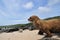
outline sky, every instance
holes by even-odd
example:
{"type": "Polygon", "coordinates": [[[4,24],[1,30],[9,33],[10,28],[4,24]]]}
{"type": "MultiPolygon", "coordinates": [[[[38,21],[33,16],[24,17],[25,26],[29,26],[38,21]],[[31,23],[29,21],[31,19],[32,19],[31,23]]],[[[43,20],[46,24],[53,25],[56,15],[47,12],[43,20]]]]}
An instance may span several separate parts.
{"type": "Polygon", "coordinates": [[[30,16],[35,15],[39,16],[38,17],[42,19],[56,16],[60,16],[60,0],[0,0],[0,25],[9,25],[13,24],[11,25],[16,24],[23,24],[28,23],[28,20],[27,20],[30,16]]]}

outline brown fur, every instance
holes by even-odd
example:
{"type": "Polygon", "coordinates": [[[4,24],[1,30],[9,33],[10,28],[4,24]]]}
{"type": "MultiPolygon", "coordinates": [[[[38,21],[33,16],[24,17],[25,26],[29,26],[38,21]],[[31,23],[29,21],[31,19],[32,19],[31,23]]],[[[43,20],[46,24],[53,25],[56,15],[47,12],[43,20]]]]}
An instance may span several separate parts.
{"type": "Polygon", "coordinates": [[[40,32],[48,34],[45,36],[47,37],[51,37],[52,35],[53,34],[49,31],[56,31],[60,32],[60,19],[57,19],[45,20],[40,19],[38,16],[31,16],[28,20],[33,23],[34,26],[40,30],[40,32]]]}

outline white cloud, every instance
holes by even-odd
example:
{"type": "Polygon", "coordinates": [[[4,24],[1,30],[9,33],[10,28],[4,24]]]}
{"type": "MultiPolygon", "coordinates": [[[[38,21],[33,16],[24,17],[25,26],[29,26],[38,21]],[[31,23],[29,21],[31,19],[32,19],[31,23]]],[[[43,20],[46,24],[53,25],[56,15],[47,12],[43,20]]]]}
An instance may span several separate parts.
{"type": "Polygon", "coordinates": [[[40,7],[39,6],[38,11],[43,12],[50,12],[52,10],[48,7],[40,7]]]}
{"type": "Polygon", "coordinates": [[[18,10],[20,7],[19,0],[2,0],[4,4],[9,11],[16,10],[18,10]]]}
{"type": "Polygon", "coordinates": [[[1,10],[0,11],[0,15],[5,16],[5,17],[9,15],[8,14],[1,10]]]}
{"type": "Polygon", "coordinates": [[[43,7],[44,6],[40,7],[42,6],[38,7],[38,11],[43,12],[52,12],[53,8],[52,9],[53,5],[54,5],[59,3],[60,1],[60,0],[48,0],[48,1],[47,5],[43,7]]]}
{"type": "MultiPolygon", "coordinates": [[[[19,4],[20,0],[2,0],[2,1],[6,8],[5,7],[5,12],[3,11],[2,15],[6,16],[9,17],[17,17],[21,15],[21,14],[18,13],[18,12],[20,8],[20,2],[19,4]],[[8,15],[9,15],[10,16],[8,16],[8,15]]],[[[2,11],[1,10],[1,12],[2,12],[2,11]]]]}
{"type": "Polygon", "coordinates": [[[34,7],[33,2],[29,2],[23,5],[23,7],[27,9],[30,9],[34,7]]]}
{"type": "Polygon", "coordinates": [[[47,6],[51,6],[56,4],[60,2],[60,0],[49,0],[47,6]]]}

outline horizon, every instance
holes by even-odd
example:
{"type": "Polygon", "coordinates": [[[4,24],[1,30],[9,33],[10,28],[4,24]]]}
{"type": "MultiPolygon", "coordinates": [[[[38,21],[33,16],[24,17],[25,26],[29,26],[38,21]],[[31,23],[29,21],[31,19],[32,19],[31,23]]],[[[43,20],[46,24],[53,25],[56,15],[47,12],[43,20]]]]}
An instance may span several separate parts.
{"type": "MultiPolygon", "coordinates": [[[[17,24],[9,24],[7,25],[0,25],[0,26],[4,26],[15,25],[19,25],[17,24]]],[[[52,17],[45,18],[42,20],[46,19],[56,17],[58,16],[54,16],[52,17]]],[[[22,24],[26,24],[31,23],[29,22],[27,23],[20,23],[22,24]]],[[[60,16],[59,15],[59,17],[60,17],[60,16]]]]}
{"type": "Polygon", "coordinates": [[[56,16],[60,16],[60,0],[36,0],[38,1],[34,0],[0,0],[0,25],[7,25],[20,24],[25,24],[30,22],[27,20],[31,15],[36,15],[42,19],[43,19],[56,16]]]}

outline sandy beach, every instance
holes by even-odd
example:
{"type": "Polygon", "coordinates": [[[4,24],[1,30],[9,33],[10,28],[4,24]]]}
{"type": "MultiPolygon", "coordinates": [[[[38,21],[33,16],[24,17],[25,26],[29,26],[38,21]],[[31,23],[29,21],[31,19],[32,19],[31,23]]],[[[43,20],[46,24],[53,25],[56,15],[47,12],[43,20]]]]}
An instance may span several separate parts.
{"type": "MultiPolygon", "coordinates": [[[[38,40],[44,37],[44,35],[40,35],[36,34],[38,33],[38,30],[28,31],[30,30],[24,30],[23,32],[15,31],[17,32],[7,33],[0,33],[0,40],[38,40]]],[[[52,37],[55,38],[57,38],[57,36],[52,37]]]]}

